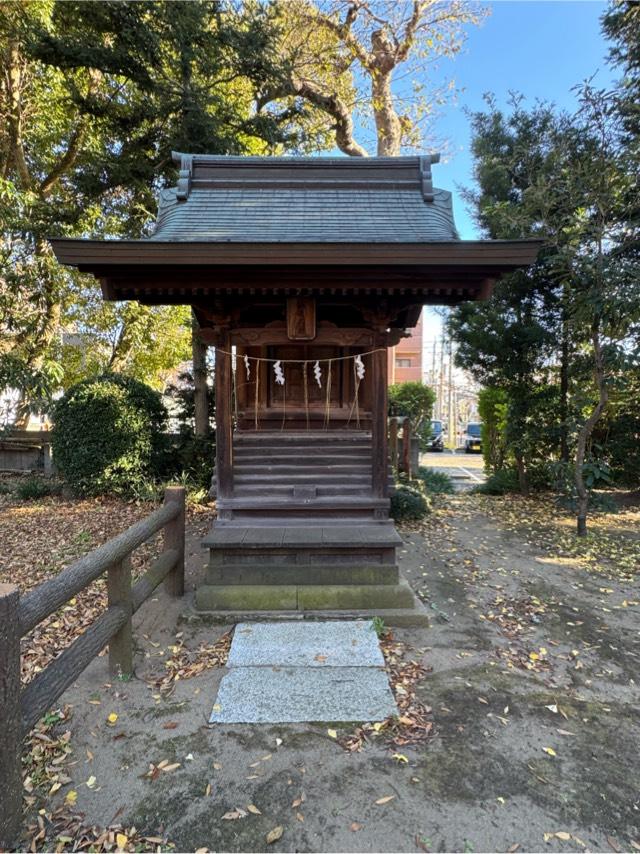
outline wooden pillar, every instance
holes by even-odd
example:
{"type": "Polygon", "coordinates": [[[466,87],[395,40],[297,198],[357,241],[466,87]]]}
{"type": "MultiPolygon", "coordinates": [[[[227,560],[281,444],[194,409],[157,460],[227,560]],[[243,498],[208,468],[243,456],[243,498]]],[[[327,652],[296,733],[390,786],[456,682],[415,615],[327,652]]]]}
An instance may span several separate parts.
{"type": "Polygon", "coordinates": [[[132,625],[131,562],[129,554],[119,562],[109,567],[107,574],[108,607],[119,606],[125,609],[128,615],[128,619],[109,640],[109,668],[112,675],[128,678],[133,674],[133,648],[132,625]]]}
{"type": "Polygon", "coordinates": [[[387,349],[382,346],[372,354],[373,366],[372,415],[372,492],[375,497],[386,497],[388,490],[388,454],[387,431],[387,349]]]}
{"type": "Polygon", "coordinates": [[[2,735],[0,739],[0,850],[13,850],[16,845],[22,818],[22,784],[21,771],[22,727],[20,697],[20,632],[18,616],[19,594],[18,587],[12,584],[0,584],[0,720],[2,724],[2,735]]]}
{"type": "Polygon", "coordinates": [[[163,544],[164,550],[176,550],[179,554],[179,558],[175,566],[165,579],[164,588],[169,595],[180,597],[184,595],[185,578],[185,487],[174,486],[165,489],[164,498],[164,504],[174,502],[179,505],[180,511],[163,529],[163,544]]]}
{"type": "Polygon", "coordinates": [[[233,488],[232,416],[231,408],[231,349],[229,330],[219,333],[216,349],[215,370],[215,385],[216,397],[215,401],[216,425],[216,464],[217,498],[231,497],[233,488]]]}

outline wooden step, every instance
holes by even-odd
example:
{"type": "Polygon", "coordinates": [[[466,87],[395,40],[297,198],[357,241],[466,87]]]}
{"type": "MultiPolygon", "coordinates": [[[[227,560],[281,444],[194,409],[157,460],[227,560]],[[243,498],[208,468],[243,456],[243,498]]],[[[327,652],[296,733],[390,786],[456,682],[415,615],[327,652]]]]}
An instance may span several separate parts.
{"type": "Polygon", "coordinates": [[[319,464],[300,461],[296,463],[254,463],[234,462],[233,470],[235,476],[242,476],[255,473],[281,475],[293,474],[307,475],[311,477],[320,474],[334,474],[340,476],[349,476],[353,474],[370,476],[370,467],[362,464],[344,464],[340,461],[329,464],[319,464]]]}

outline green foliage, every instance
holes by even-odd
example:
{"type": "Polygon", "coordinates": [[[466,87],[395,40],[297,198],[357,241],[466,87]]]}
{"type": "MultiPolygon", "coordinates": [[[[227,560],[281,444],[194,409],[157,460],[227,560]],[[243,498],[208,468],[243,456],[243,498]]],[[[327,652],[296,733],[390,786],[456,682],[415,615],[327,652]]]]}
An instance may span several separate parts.
{"type": "Polygon", "coordinates": [[[213,389],[209,389],[208,401],[209,409],[209,435],[202,437],[194,435],[194,391],[193,378],[190,373],[181,373],[176,382],[167,389],[173,423],[177,423],[178,433],[171,435],[167,454],[163,463],[162,471],[164,478],[179,478],[195,490],[208,490],[211,484],[215,454],[215,432],[212,427],[215,402],[213,389]]]}
{"type": "Polygon", "coordinates": [[[391,497],[391,501],[390,514],[395,521],[412,521],[419,520],[425,517],[429,511],[429,504],[427,499],[423,492],[416,488],[403,484],[399,484],[391,497]]]}
{"type": "Polygon", "coordinates": [[[432,411],[436,396],[432,389],[420,382],[415,381],[395,384],[391,385],[388,390],[388,412],[389,416],[409,418],[412,423],[414,430],[418,431],[423,422],[431,420],[432,411]]]}
{"type": "Polygon", "coordinates": [[[387,629],[382,618],[378,616],[374,616],[372,620],[372,627],[375,632],[378,638],[382,638],[386,632],[387,629]]]}
{"type": "Polygon", "coordinates": [[[479,494],[492,495],[502,495],[520,491],[517,472],[513,468],[505,469],[503,468],[488,477],[485,482],[473,488],[472,492],[479,494]]]}
{"type": "Polygon", "coordinates": [[[41,478],[31,477],[20,482],[16,488],[14,493],[16,497],[23,501],[37,500],[55,493],[55,486],[41,478]]]}
{"type": "Polygon", "coordinates": [[[455,491],[453,482],[450,476],[444,472],[438,471],[428,467],[420,466],[416,475],[421,482],[426,493],[429,494],[453,494],[455,491]]]}
{"type": "Polygon", "coordinates": [[[482,452],[486,471],[494,473],[500,470],[504,467],[507,451],[506,437],[507,425],[508,395],[504,389],[495,387],[487,387],[480,391],[478,397],[478,411],[481,423],[482,452]]]}
{"type": "Polygon", "coordinates": [[[144,488],[157,473],[164,440],[163,433],[166,422],[166,411],[158,393],[134,379],[114,374],[108,374],[91,380],[86,380],[69,389],[55,407],[52,440],[54,460],[63,477],[74,492],[83,495],[110,493],[121,495],[132,495],[144,488]]]}

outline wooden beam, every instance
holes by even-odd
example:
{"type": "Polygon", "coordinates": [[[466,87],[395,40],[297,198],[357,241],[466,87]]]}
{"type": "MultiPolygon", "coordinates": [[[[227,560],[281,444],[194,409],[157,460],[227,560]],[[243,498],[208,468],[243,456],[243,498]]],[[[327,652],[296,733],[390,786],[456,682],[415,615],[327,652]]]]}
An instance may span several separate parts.
{"type": "Polygon", "coordinates": [[[217,342],[215,360],[215,381],[216,463],[217,497],[222,498],[231,497],[233,492],[233,467],[231,393],[231,351],[230,335],[227,329],[219,333],[217,342]]]}

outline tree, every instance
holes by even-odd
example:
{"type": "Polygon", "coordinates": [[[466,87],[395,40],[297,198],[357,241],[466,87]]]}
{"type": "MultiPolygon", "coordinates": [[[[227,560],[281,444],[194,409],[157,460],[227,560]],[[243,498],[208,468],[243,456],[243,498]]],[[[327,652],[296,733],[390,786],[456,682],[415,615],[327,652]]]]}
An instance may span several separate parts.
{"type": "Polygon", "coordinates": [[[434,390],[420,382],[412,382],[396,383],[388,387],[388,395],[389,416],[408,418],[412,425],[413,430],[417,432],[423,424],[431,418],[435,395],[434,390]]]}
{"type": "Polygon", "coordinates": [[[264,106],[283,100],[305,101],[312,105],[325,128],[330,129],[340,150],[350,156],[366,156],[369,148],[356,140],[355,117],[365,127],[373,130],[374,146],[378,155],[398,155],[404,147],[423,147],[423,122],[443,99],[445,93],[427,85],[427,68],[441,57],[453,57],[465,42],[465,26],[479,23],[485,13],[479,6],[456,0],[445,3],[428,0],[401,0],[392,4],[381,0],[301,0],[295,3],[279,0],[273,8],[281,31],[280,47],[285,63],[285,72],[277,84],[265,90],[260,103],[264,106]],[[408,98],[394,85],[399,79],[412,81],[413,93],[408,98]]]}
{"type": "MultiPolygon", "coordinates": [[[[275,32],[263,7],[249,4],[243,7],[198,0],[187,4],[139,2],[0,3],[0,37],[4,72],[0,86],[0,212],[4,225],[0,248],[0,359],[12,358],[2,376],[26,377],[30,373],[54,377],[57,364],[70,374],[69,383],[78,378],[78,372],[119,368],[159,384],[169,370],[187,357],[183,332],[191,328],[190,318],[174,307],[98,307],[96,282],[57,266],[46,238],[87,233],[112,237],[137,237],[143,234],[155,208],[154,193],[163,181],[175,178],[171,149],[228,153],[264,153],[301,144],[305,131],[296,121],[305,104],[260,114],[255,108],[256,94],[276,72],[275,32]],[[161,340],[176,347],[151,348],[161,340]],[[81,342],[77,352],[69,341],[81,342]]],[[[34,383],[22,383],[25,396],[34,383]]]]}
{"type": "Polygon", "coordinates": [[[509,422],[517,425],[510,438],[523,486],[524,451],[537,421],[532,415],[534,404],[549,396],[532,394],[556,378],[555,365],[560,365],[560,413],[561,441],[573,445],[573,474],[577,503],[577,533],[585,534],[589,491],[584,475],[591,464],[591,435],[606,407],[609,386],[624,364],[633,345],[638,305],[632,298],[632,282],[638,271],[632,249],[636,241],[631,212],[638,209],[638,190],[622,128],[616,95],[584,87],[580,96],[580,110],[573,117],[541,104],[528,112],[516,98],[507,117],[490,100],[488,112],[474,116],[474,152],[480,192],[470,195],[477,207],[479,221],[493,238],[543,236],[547,245],[534,269],[501,281],[487,306],[465,306],[453,312],[452,331],[461,340],[460,359],[485,383],[505,386],[510,397],[509,422]]]}

